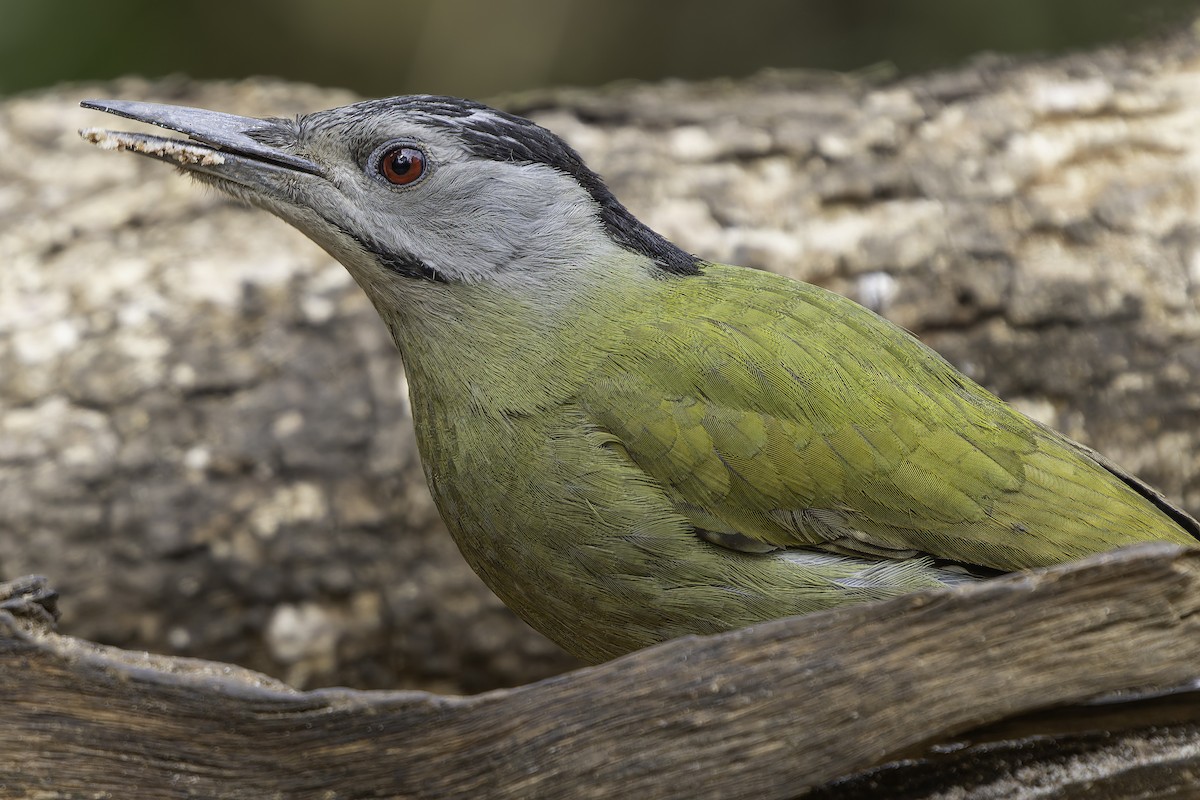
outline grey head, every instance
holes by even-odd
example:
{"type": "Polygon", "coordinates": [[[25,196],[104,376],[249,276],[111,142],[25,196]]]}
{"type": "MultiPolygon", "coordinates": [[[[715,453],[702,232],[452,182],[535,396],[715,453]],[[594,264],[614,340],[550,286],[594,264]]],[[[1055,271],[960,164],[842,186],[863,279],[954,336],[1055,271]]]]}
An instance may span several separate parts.
{"type": "Polygon", "coordinates": [[[101,147],[130,150],[176,163],[201,179],[282,217],[318,242],[348,267],[360,283],[394,280],[447,284],[484,282],[538,284],[577,269],[594,269],[617,249],[643,257],[650,273],[664,278],[698,273],[698,261],[640,222],[618,202],[596,173],[558,136],[526,119],[459,98],[419,95],[368,101],[288,119],[256,119],[178,106],[107,100],[85,101],[81,105],[183,133],[189,140],[91,129],[80,132],[101,147]]]}

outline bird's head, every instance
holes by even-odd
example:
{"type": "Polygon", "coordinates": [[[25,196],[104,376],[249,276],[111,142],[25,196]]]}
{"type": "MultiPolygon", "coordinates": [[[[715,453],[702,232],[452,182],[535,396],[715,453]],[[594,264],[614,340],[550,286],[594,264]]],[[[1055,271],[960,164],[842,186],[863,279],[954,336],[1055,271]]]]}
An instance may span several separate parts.
{"type": "Polygon", "coordinates": [[[257,119],[177,106],[108,100],[86,101],[82,105],[183,133],[189,140],[91,129],[81,133],[103,147],[127,149],[177,163],[198,178],[284,218],[338,258],[377,301],[379,290],[398,297],[418,283],[426,287],[486,284],[534,289],[568,282],[581,271],[598,271],[622,253],[637,255],[649,274],[676,275],[697,272],[697,260],[649,229],[625,209],[571,147],[554,134],[528,120],[471,101],[435,96],[409,96],[369,101],[289,119],[257,119]]]}

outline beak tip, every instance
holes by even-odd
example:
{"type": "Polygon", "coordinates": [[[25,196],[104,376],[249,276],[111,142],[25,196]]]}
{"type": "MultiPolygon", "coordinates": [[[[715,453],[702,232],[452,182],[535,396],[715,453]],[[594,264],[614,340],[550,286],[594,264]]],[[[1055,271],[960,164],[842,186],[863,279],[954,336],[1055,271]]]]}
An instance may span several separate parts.
{"type": "Polygon", "coordinates": [[[79,102],[81,107],[107,113],[181,133],[194,142],[173,141],[157,137],[102,131],[93,138],[85,131],[84,138],[106,149],[131,149],[145,154],[171,158],[185,164],[199,164],[210,166],[224,163],[225,155],[248,157],[280,167],[323,177],[324,170],[311,160],[262,143],[250,134],[273,123],[268,121],[183,106],[120,100],[86,99],[79,102]]]}

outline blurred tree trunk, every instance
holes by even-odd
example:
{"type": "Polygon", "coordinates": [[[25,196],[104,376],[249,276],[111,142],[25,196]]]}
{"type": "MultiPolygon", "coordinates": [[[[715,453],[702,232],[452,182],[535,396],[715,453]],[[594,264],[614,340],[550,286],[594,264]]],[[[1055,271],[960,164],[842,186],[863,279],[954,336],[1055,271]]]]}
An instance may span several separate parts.
{"type": "MultiPolygon", "coordinates": [[[[0,111],[0,576],[45,573],[64,591],[64,632],[125,647],[233,661],[304,686],[410,687],[469,692],[534,680],[575,664],[515,619],[468,571],[437,521],[414,450],[401,364],[373,310],[341,268],[287,225],[191,184],[158,162],[103,153],[78,141],[75,128],[113,122],[76,107],[81,98],[106,96],[190,104],[256,116],[290,114],[349,102],[345,93],[255,79],[238,83],[126,80],[8,98],[0,111]]],[[[1190,30],[1160,41],[1037,62],[983,59],[950,71],[891,82],[812,74],[766,74],[744,80],[540,92],[499,101],[565,135],[641,218],[698,255],[789,273],[840,290],[913,330],[971,375],[1033,415],[1106,453],[1196,512],[1200,501],[1200,49],[1190,30]]]]}

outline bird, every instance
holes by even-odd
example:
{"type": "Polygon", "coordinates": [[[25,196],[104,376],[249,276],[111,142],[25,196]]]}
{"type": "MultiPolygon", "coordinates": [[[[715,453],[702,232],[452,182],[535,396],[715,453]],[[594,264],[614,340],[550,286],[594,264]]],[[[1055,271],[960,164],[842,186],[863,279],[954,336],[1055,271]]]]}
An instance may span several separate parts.
{"type": "Polygon", "coordinates": [[[202,109],[122,100],[87,100],[84,107],[155,125],[183,137],[86,128],[81,135],[104,148],[128,150],[175,164],[200,181],[277,215],[316,242],[346,268],[371,301],[394,339],[407,373],[416,438],[431,494],[460,551],[488,587],[532,626],[584,661],[599,662],[678,636],[712,634],[772,619],[970,583],[1010,572],[1045,567],[1147,540],[1196,546],[1200,523],[1158,492],[1103,456],[1013,409],[900,327],[840,294],[769,272],[705,260],[674,244],[636,218],[562,138],[529,120],[477,102],[444,96],[416,95],[370,100],[286,119],[244,117],[202,109]]]}

